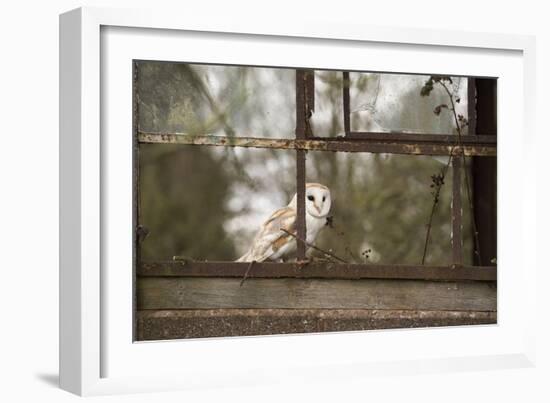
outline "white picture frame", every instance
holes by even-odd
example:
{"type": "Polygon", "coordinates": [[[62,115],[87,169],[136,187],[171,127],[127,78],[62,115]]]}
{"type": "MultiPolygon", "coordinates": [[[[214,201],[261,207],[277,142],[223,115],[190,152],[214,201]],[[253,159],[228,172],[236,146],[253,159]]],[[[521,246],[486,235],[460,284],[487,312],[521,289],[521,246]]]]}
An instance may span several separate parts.
{"type": "Polygon", "coordinates": [[[298,373],[303,378],[332,380],[348,376],[367,376],[382,372],[390,374],[523,367],[534,365],[534,319],[522,313],[535,311],[535,217],[525,190],[536,188],[528,174],[536,169],[531,154],[534,141],[535,41],[529,36],[372,27],[303,19],[282,25],[268,19],[244,21],[204,19],[158,11],[81,8],[60,16],[60,387],[80,395],[129,393],[215,386],[291,382],[298,373]],[[144,343],[133,343],[131,337],[132,300],[123,297],[131,290],[131,270],[111,270],[115,261],[126,269],[131,259],[130,227],[126,225],[132,206],[127,194],[131,186],[131,151],[128,147],[128,136],[110,136],[114,129],[130,133],[131,102],[127,102],[131,76],[124,80],[127,58],[178,60],[182,57],[170,52],[185,40],[188,61],[198,62],[345,68],[361,66],[368,70],[393,71],[388,65],[405,72],[427,71],[427,58],[432,71],[446,74],[499,76],[499,84],[498,281],[498,326],[359,332],[340,334],[259,337],[144,343]],[[326,54],[315,47],[329,49],[340,56],[327,65],[326,54]],[[511,167],[501,163],[519,155],[524,163],[511,167]],[[360,55],[379,55],[366,66],[360,55]],[[511,189],[506,183],[514,183],[520,191],[511,189]],[[300,55],[305,48],[309,56],[300,55]],[[139,47],[133,42],[139,36],[139,47]]]}

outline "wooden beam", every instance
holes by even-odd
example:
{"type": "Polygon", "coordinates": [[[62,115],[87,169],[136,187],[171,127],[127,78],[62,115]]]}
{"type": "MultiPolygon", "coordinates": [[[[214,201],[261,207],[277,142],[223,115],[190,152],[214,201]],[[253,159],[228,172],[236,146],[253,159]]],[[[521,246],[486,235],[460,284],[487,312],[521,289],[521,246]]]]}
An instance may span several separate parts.
{"type": "Polygon", "coordinates": [[[315,309],[397,309],[432,310],[496,311],[496,287],[495,283],[473,282],[468,283],[448,282],[432,282],[413,280],[333,280],[307,279],[269,279],[249,278],[241,288],[239,278],[184,278],[180,277],[146,278],[140,277],[138,281],[138,309],[197,309],[244,308],[315,309]]]}
{"type": "MultiPolygon", "coordinates": [[[[367,279],[371,278],[386,279],[446,280],[455,281],[497,281],[497,267],[455,266],[397,265],[362,264],[346,264],[329,262],[317,263],[311,263],[304,265],[292,263],[258,262],[253,265],[247,277],[254,278],[308,278],[341,279],[367,279]]],[[[242,278],[249,265],[248,263],[228,262],[163,261],[158,262],[141,262],[138,266],[138,276],[145,277],[231,277],[242,278]]]]}

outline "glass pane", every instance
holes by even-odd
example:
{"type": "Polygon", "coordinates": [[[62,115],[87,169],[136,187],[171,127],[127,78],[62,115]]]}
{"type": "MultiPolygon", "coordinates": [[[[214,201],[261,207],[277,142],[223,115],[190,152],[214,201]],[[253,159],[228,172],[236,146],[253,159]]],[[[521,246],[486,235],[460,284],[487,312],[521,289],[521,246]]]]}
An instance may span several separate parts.
{"type": "Polygon", "coordinates": [[[197,65],[192,64],[159,62],[138,62],[139,129],[146,132],[170,132],[196,134],[232,135],[247,137],[266,137],[293,138],[295,127],[295,71],[290,69],[237,66],[197,65]]]}
{"type": "Polygon", "coordinates": [[[235,260],[245,252],[259,227],[275,210],[287,205],[295,191],[295,155],[293,151],[175,145],[167,144],[143,144],[140,148],[140,193],[141,211],[140,221],[150,232],[141,244],[143,260],[171,260],[175,255],[197,260],[235,260]]]}
{"type": "MultiPolygon", "coordinates": [[[[426,229],[433,203],[431,175],[439,173],[444,164],[433,157],[356,153],[309,152],[307,159],[307,181],[322,183],[330,189],[332,198],[331,214],[333,225],[324,229],[320,234],[316,243],[320,248],[332,252],[350,263],[421,264],[426,234],[426,229]]],[[[426,264],[447,265],[452,262],[451,235],[451,212],[452,174],[450,169],[440,193],[439,201],[433,220],[426,264]]],[[[465,253],[471,254],[471,236],[467,204],[463,204],[465,253]]]]}
{"type": "Polygon", "coordinates": [[[426,96],[421,96],[421,90],[431,76],[369,73],[350,73],[350,97],[351,131],[430,133],[437,134],[456,134],[456,125],[452,110],[452,104],[456,109],[456,113],[468,118],[467,95],[468,79],[460,77],[450,77],[451,81],[442,81],[434,83],[432,92],[426,96]],[[447,106],[439,108],[439,112],[435,109],[442,104],[447,106]],[[447,86],[448,91],[443,86],[447,86]]]}
{"type": "MultiPolygon", "coordinates": [[[[467,100],[468,86],[468,79],[463,77],[450,77],[450,81],[444,80],[434,82],[429,95],[422,96],[421,91],[431,76],[376,73],[352,73],[350,75],[350,115],[351,131],[419,133],[438,134],[456,134],[456,125],[452,109],[454,104],[457,115],[464,117],[459,121],[462,127],[462,134],[467,134],[468,104],[467,100]],[[449,89],[449,94],[443,86],[449,89]]],[[[332,137],[344,134],[343,97],[342,99],[343,81],[342,72],[317,70],[315,74],[315,112],[312,117],[314,135],[332,137]]]]}
{"type": "Polygon", "coordinates": [[[339,135],[344,135],[344,119],[342,99],[342,72],[338,71],[331,71],[315,70],[315,111],[312,115],[311,120],[312,131],[315,136],[332,137],[339,135]]]}

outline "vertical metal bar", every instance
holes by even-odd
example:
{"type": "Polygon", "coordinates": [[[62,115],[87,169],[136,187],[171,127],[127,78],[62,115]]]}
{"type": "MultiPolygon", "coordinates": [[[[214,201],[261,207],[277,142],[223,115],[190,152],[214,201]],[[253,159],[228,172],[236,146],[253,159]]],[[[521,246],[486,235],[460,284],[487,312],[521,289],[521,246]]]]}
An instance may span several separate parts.
{"type": "Polygon", "coordinates": [[[343,104],[344,126],[344,131],[347,136],[351,130],[350,115],[350,81],[349,72],[343,71],[343,104]]]}
{"type": "Polygon", "coordinates": [[[313,132],[310,123],[310,119],[315,109],[315,89],[314,70],[306,70],[304,79],[305,81],[305,97],[304,95],[305,103],[305,117],[306,121],[305,126],[305,137],[307,138],[313,136],[313,132]]]}
{"type": "MultiPolygon", "coordinates": [[[[296,165],[297,175],[296,179],[297,197],[297,220],[296,224],[297,234],[297,260],[305,260],[306,256],[306,244],[301,240],[306,240],[305,198],[306,170],[305,163],[306,159],[305,150],[296,150],[296,165]]],[[[296,74],[296,139],[306,139],[307,116],[306,105],[306,71],[297,69],[296,74]]]]}
{"type": "Polygon", "coordinates": [[[462,216],[461,182],[462,160],[462,156],[454,156],[452,160],[453,175],[452,190],[453,188],[452,195],[452,247],[453,265],[463,265],[463,259],[462,216]]]}
{"type": "Polygon", "coordinates": [[[476,78],[468,78],[468,134],[473,135],[477,134],[476,131],[477,124],[476,123],[476,78]]]}
{"type": "Polygon", "coordinates": [[[305,131],[306,117],[306,98],[305,81],[306,75],[305,70],[297,69],[296,73],[296,127],[295,134],[297,139],[305,139],[306,129],[305,131]]]}
{"type": "MultiPolygon", "coordinates": [[[[479,258],[474,257],[474,262],[483,265],[493,265],[497,250],[497,203],[496,199],[497,179],[497,162],[496,157],[473,157],[473,199],[475,219],[477,225],[480,248],[480,254],[479,258]]],[[[482,133],[492,135],[497,135],[497,79],[481,79],[476,79],[476,133],[482,133]]]]}
{"type": "Polygon", "coordinates": [[[297,242],[297,260],[305,260],[306,254],[306,244],[299,240],[306,240],[307,238],[306,232],[305,205],[305,189],[306,177],[305,173],[306,167],[306,150],[297,150],[297,236],[299,239],[297,242]]]}
{"type": "Polygon", "coordinates": [[[306,73],[306,99],[307,105],[308,117],[311,117],[311,113],[315,111],[315,70],[308,70],[306,73]]]}
{"type": "MultiPolygon", "coordinates": [[[[462,232],[463,228],[462,219],[462,194],[461,189],[462,179],[461,172],[463,163],[462,156],[456,156],[452,158],[453,176],[452,209],[452,260],[454,265],[463,265],[463,237],[462,232]]],[[[468,78],[468,134],[475,133],[475,78],[468,78]]]]}
{"type": "Polygon", "coordinates": [[[133,164],[132,176],[133,204],[132,202],[133,216],[132,232],[133,240],[133,256],[132,275],[133,287],[132,296],[133,301],[132,316],[132,337],[134,341],[137,340],[137,302],[136,275],[137,267],[140,261],[139,238],[138,230],[140,225],[139,220],[140,199],[139,182],[140,178],[139,173],[139,141],[138,137],[139,123],[138,84],[138,64],[134,61],[132,64],[132,105],[133,109],[132,118],[132,166],[133,164]]]}

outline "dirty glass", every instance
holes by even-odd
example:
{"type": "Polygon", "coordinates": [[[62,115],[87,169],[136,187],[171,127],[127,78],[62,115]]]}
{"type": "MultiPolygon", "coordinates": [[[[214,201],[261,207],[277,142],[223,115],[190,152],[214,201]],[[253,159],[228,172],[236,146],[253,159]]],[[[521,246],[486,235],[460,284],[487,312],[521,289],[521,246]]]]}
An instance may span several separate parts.
{"type": "Polygon", "coordinates": [[[242,66],[223,66],[143,61],[138,63],[138,90],[139,130],[146,132],[171,132],[200,135],[204,134],[252,137],[264,137],[293,138],[295,126],[295,71],[290,69],[268,68],[258,68],[242,66]]]}
{"type": "MultiPolygon", "coordinates": [[[[140,223],[149,230],[149,236],[140,244],[144,260],[165,259],[181,256],[197,260],[235,260],[247,250],[257,230],[276,209],[286,206],[294,194],[296,187],[295,151],[289,150],[191,146],[168,144],[141,144],[140,149],[140,223]]],[[[381,154],[313,152],[307,152],[307,181],[322,183],[330,188],[334,198],[332,209],[333,227],[322,230],[318,240],[320,247],[332,250],[349,262],[396,263],[417,264],[421,262],[429,213],[432,205],[431,175],[439,173],[447,157],[411,156],[381,154]]],[[[138,63],[138,101],[139,131],[255,137],[293,138],[295,127],[295,71],[291,69],[201,65],[143,61],[138,63]]],[[[436,82],[428,97],[421,94],[429,76],[368,73],[350,73],[351,131],[454,133],[456,127],[450,106],[467,121],[467,79],[454,77],[444,83],[449,91],[436,82]]],[[[342,71],[315,70],[315,110],[311,119],[313,134],[317,136],[343,135],[342,71]]],[[[432,233],[426,263],[443,265],[451,262],[451,175],[442,189],[439,204],[432,225],[432,233]]],[[[465,263],[471,262],[471,237],[468,201],[463,200],[465,263]]]]}
{"type": "MultiPolygon", "coordinates": [[[[457,116],[462,116],[464,124],[468,119],[468,79],[463,77],[451,77],[447,80],[434,83],[432,92],[421,96],[422,90],[431,76],[406,74],[364,73],[351,72],[349,76],[350,100],[350,131],[355,132],[392,132],[403,133],[456,134],[456,125],[452,111],[454,107],[457,116]]],[[[315,75],[315,112],[312,117],[315,135],[330,137],[344,135],[344,121],[342,91],[344,82],[342,72],[316,70],[315,75]]],[[[465,123],[462,134],[467,134],[467,127],[465,123]]]]}

